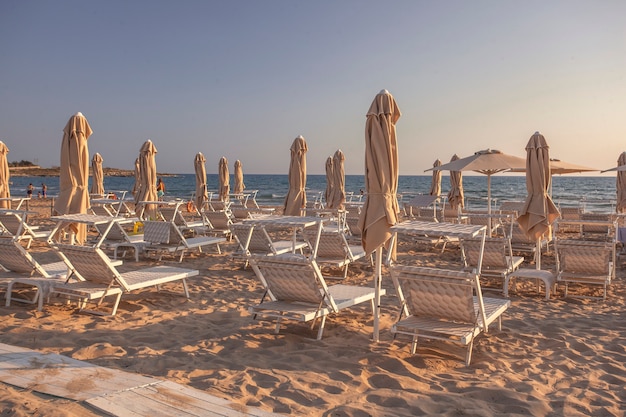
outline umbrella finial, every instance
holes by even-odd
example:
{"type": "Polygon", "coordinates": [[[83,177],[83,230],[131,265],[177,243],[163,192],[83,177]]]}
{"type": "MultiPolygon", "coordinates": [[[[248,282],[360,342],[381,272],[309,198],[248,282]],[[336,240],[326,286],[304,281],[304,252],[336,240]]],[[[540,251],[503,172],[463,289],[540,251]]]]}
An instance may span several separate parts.
{"type": "Polygon", "coordinates": [[[379,94],[390,94],[388,90],[384,89],[380,90],[379,94]]]}

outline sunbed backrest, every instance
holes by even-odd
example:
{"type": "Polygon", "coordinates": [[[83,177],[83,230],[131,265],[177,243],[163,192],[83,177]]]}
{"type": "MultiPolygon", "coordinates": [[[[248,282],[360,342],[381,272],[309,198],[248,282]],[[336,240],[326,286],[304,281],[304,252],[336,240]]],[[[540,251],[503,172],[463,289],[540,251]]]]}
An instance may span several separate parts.
{"type": "Polygon", "coordinates": [[[472,274],[458,271],[441,270],[432,268],[424,268],[393,266],[393,273],[399,284],[405,299],[410,315],[425,317],[438,318],[466,323],[476,323],[477,317],[474,305],[473,292],[475,278],[472,274]]]}
{"type": "Polygon", "coordinates": [[[265,280],[269,289],[277,301],[295,301],[311,303],[322,303],[324,298],[314,270],[310,264],[305,260],[297,260],[291,261],[269,257],[265,258],[255,257],[255,261],[265,280]]]}
{"type": "Polygon", "coordinates": [[[82,278],[89,282],[100,284],[110,285],[119,275],[104,252],[97,248],[75,245],[59,244],[55,246],[67,259],[82,278]]]}
{"type": "Polygon", "coordinates": [[[144,221],[144,241],[155,244],[169,244],[171,236],[170,222],[154,221],[144,221]]]}

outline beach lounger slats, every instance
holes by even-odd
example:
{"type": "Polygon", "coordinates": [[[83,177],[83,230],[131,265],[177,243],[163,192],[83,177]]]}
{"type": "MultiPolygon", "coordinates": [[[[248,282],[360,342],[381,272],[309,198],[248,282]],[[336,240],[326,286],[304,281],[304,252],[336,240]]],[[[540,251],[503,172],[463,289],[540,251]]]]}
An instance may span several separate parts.
{"type": "Polygon", "coordinates": [[[189,298],[188,288],[185,278],[198,275],[199,271],[168,266],[158,266],[121,273],[118,272],[115,266],[101,249],[97,248],[74,245],[58,244],[56,248],[61,256],[84,281],[78,282],[68,282],[54,287],[53,292],[79,298],[81,310],[98,314],[104,314],[99,310],[86,310],[86,302],[98,300],[98,307],[105,297],[111,295],[116,295],[110,315],[115,315],[122,293],[163,284],[176,281],[182,281],[184,295],[189,298]]]}
{"type": "MultiPolygon", "coordinates": [[[[326,316],[364,302],[372,302],[375,294],[374,288],[348,285],[339,285],[327,286],[321,271],[315,261],[302,255],[287,254],[276,256],[251,256],[250,262],[257,276],[266,290],[268,299],[262,299],[260,303],[249,308],[250,313],[264,317],[276,319],[275,333],[279,333],[281,321],[285,319],[290,319],[305,322],[312,321],[312,329],[316,319],[321,318],[317,335],[319,341],[322,337],[326,316]]],[[[382,294],[386,293],[383,288],[382,294]]]]}
{"type": "Polygon", "coordinates": [[[569,284],[573,283],[602,286],[603,290],[603,294],[602,299],[606,299],[607,293],[607,289],[615,273],[615,245],[609,242],[570,240],[557,240],[555,245],[557,256],[557,281],[565,283],[565,296],[568,296],[569,284]]]}
{"type": "Polygon", "coordinates": [[[202,248],[206,246],[215,245],[218,253],[222,253],[219,244],[225,242],[226,238],[207,236],[199,236],[187,238],[183,235],[181,231],[173,222],[155,221],[144,221],[144,240],[147,244],[144,248],[144,252],[154,252],[158,254],[158,259],[161,260],[163,254],[166,253],[174,254],[180,252],[179,262],[182,262],[184,256],[187,250],[197,249],[202,253],[202,248]]]}
{"type": "Polygon", "coordinates": [[[482,332],[486,332],[490,324],[496,321],[501,330],[501,316],[511,304],[509,300],[482,297],[477,276],[469,272],[446,270],[434,268],[394,265],[389,268],[401,305],[401,309],[404,314],[392,328],[392,333],[412,336],[411,353],[415,353],[419,337],[449,341],[467,346],[465,362],[468,367],[470,363],[474,338],[482,332]]]}
{"type": "Polygon", "coordinates": [[[339,231],[326,231],[322,230],[319,235],[319,240],[316,246],[315,245],[318,235],[318,231],[314,228],[305,228],[303,231],[304,236],[311,248],[316,247],[315,259],[318,264],[323,265],[328,265],[343,269],[345,279],[346,278],[349,264],[366,256],[364,249],[359,245],[350,245],[348,242],[344,233],[339,231]]]}
{"type": "Polygon", "coordinates": [[[512,250],[510,240],[506,238],[485,238],[482,262],[478,271],[482,243],[480,239],[463,239],[461,243],[462,253],[465,269],[469,271],[475,269],[481,277],[499,277],[503,279],[503,284],[506,277],[511,273],[518,269],[524,260],[524,257],[512,255],[512,250]]]}

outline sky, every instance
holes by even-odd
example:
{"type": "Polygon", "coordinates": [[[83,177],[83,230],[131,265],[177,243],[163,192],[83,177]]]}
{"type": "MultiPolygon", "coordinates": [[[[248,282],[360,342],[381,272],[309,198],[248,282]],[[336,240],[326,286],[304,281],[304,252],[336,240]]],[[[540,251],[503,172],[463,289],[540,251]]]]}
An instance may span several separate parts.
{"type": "Polygon", "coordinates": [[[232,166],[240,159],[245,174],[288,174],[291,142],[301,134],[306,140],[308,174],[324,174],[326,158],[340,148],[344,153],[346,175],[364,174],[365,115],[377,92],[386,88],[394,97],[402,113],[397,128],[401,175],[424,175],[436,159],[447,163],[455,152],[461,158],[488,147],[525,158],[525,145],[536,130],[546,136],[552,158],[600,169],[612,168],[626,145],[626,2],[601,0],[458,0],[340,0],[297,1],[293,0],[166,1],[156,0],[91,1],[1,0],[0,9],[0,139],[10,148],[9,161],[29,160],[45,167],[59,166],[62,131],[70,116],[79,111],[85,115],[94,131],[88,142],[90,153],[101,153],[105,167],[132,169],[142,143],[151,138],[157,148],[158,172],[192,173],[195,153],[205,154],[207,173],[217,173],[219,159],[224,155],[232,166]]]}

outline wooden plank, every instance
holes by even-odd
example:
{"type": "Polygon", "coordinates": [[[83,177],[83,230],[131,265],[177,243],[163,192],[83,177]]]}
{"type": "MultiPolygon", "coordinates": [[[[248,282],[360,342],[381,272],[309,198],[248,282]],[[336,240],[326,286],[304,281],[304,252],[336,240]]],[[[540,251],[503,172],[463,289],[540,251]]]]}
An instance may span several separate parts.
{"type": "Polygon", "coordinates": [[[102,367],[61,355],[49,353],[44,353],[0,343],[0,382],[42,393],[84,402],[97,409],[114,416],[190,417],[195,416],[245,416],[264,417],[277,415],[254,408],[249,408],[186,386],[172,382],[102,367]]]}
{"type": "Polygon", "coordinates": [[[276,415],[264,411],[235,404],[228,400],[222,399],[188,387],[168,381],[162,381],[156,384],[135,388],[125,391],[90,399],[86,401],[89,405],[101,411],[114,415],[164,417],[190,417],[213,416],[217,417],[252,416],[264,417],[276,415]]]}

